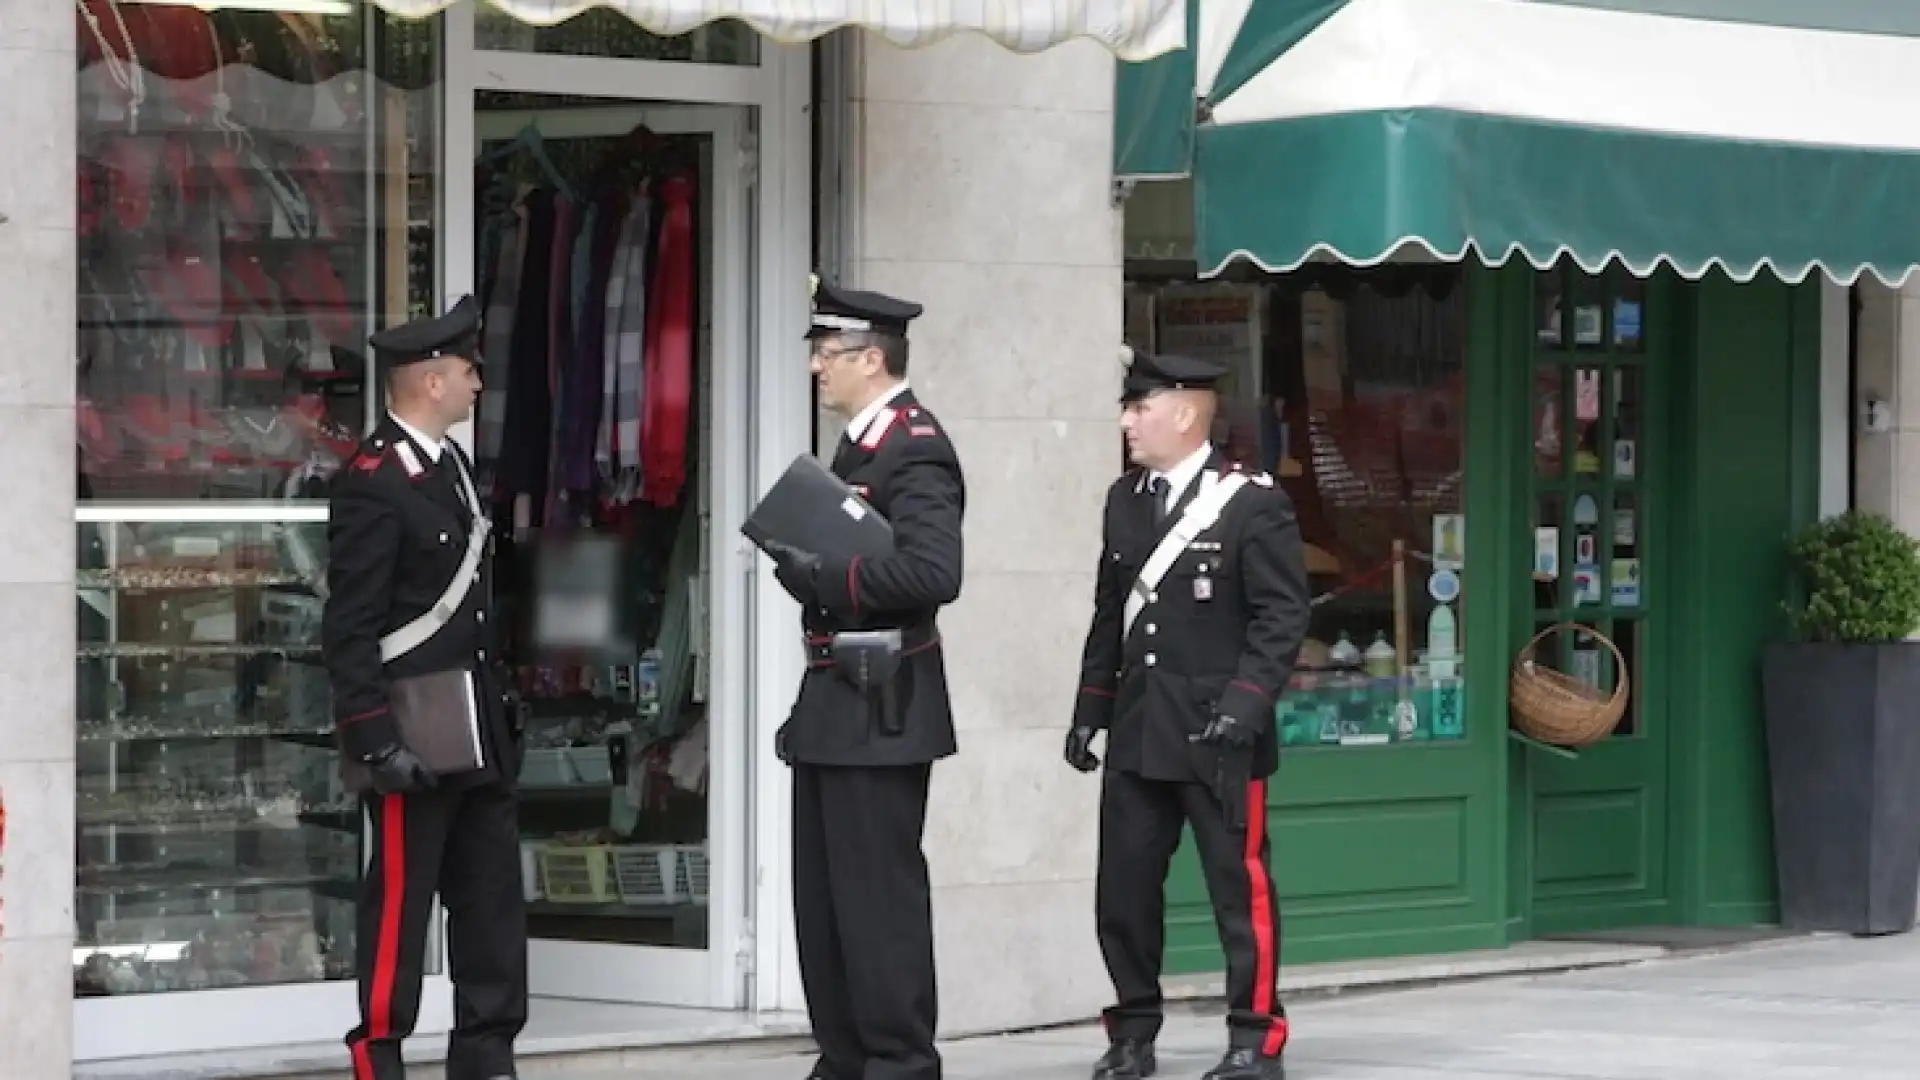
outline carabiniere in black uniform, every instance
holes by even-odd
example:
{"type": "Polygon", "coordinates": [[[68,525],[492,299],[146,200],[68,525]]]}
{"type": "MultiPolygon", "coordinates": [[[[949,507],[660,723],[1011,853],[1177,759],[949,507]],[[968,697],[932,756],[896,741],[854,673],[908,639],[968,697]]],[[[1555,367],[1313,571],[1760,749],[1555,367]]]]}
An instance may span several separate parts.
{"type": "MultiPolygon", "coordinates": [[[[490,552],[481,558],[473,582],[448,620],[420,645],[384,664],[379,641],[434,607],[459,571],[481,511],[466,500],[473,465],[450,439],[434,452],[389,415],[333,480],[330,505],[328,586],[322,635],[345,778],[360,791],[372,823],[371,852],[359,902],[357,952],[361,1021],[347,1037],[356,1080],[400,1080],[401,1040],[412,1033],[418,1014],[429,918],[436,895],[448,910],[449,966],[456,992],[456,1016],[446,1066],[448,1080],[513,1077],[512,1044],[526,1020],[526,936],[514,784],[520,753],[514,721],[491,669],[490,552]],[[394,680],[452,670],[470,674],[473,691],[472,725],[481,746],[482,769],[431,779],[432,789],[386,794],[367,786],[369,768],[392,771],[403,745],[388,692],[394,680]]],[[[473,358],[478,315],[470,297],[446,315],[377,333],[370,341],[384,365],[395,366],[445,355],[473,358]]]]}
{"type": "MultiPolygon", "coordinates": [[[[880,559],[840,559],[817,553],[794,553],[799,562],[782,560],[781,581],[801,604],[809,664],[789,719],[778,734],[778,752],[793,768],[793,884],[799,961],[820,1060],[812,1074],[820,1080],[939,1080],[942,1065],[934,1045],[937,1005],[928,873],[922,847],[931,764],[957,749],[935,614],[960,593],[965,481],[953,446],[931,413],[902,385],[861,430],[848,429],[830,468],[892,525],[895,553],[880,559]],[[892,714],[880,694],[858,688],[836,668],[831,642],[838,631],[901,629],[900,666],[891,683],[892,714]]],[[[900,334],[922,308],[893,298],[820,285],[815,292],[815,336],[867,325],[900,334]]]]}
{"type": "MultiPolygon", "coordinates": [[[[1266,832],[1266,781],[1278,767],[1274,713],[1308,626],[1310,597],[1299,532],[1290,500],[1263,474],[1243,474],[1209,446],[1203,467],[1169,508],[1160,507],[1146,468],[1130,469],[1107,492],[1094,613],[1083,653],[1081,681],[1066,755],[1083,772],[1100,766],[1089,747],[1095,732],[1106,731],[1096,889],[1097,931],[1118,1001],[1102,1016],[1112,1045],[1094,1071],[1100,1080],[1135,1080],[1155,1072],[1154,1042],[1163,1020],[1164,883],[1185,822],[1192,827],[1227,961],[1229,1049],[1208,1080],[1280,1080],[1289,1022],[1278,996],[1279,919],[1266,832]],[[1222,482],[1235,489],[1213,523],[1190,537],[1157,584],[1148,590],[1140,575],[1156,549],[1193,503],[1222,482]],[[1140,605],[1130,630],[1124,620],[1128,595],[1140,587],[1140,605]]],[[[1140,354],[1133,361],[1123,402],[1162,388],[1210,388],[1226,369],[1209,361],[1140,354]]]]}

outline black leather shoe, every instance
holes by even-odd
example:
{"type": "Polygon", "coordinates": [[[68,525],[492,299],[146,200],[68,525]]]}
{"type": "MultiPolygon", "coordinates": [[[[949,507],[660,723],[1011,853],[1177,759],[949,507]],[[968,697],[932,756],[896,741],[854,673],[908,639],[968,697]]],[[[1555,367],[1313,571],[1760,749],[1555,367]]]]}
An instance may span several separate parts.
{"type": "Polygon", "coordinates": [[[1252,1048],[1233,1048],[1228,1050],[1219,1063],[1205,1074],[1202,1080],[1285,1080],[1285,1069],[1280,1057],[1264,1055],[1252,1048]]]}
{"type": "Polygon", "coordinates": [[[1143,1080],[1154,1075],[1158,1066],[1152,1041],[1129,1039],[1122,1039],[1114,1041],[1108,1051],[1097,1061],[1092,1073],[1092,1080],[1143,1080]]]}

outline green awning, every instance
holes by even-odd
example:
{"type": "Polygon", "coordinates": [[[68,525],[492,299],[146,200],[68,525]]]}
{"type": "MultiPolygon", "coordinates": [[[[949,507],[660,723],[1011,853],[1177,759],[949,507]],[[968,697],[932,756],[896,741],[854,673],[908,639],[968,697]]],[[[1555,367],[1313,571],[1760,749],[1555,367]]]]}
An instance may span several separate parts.
{"type": "MultiPolygon", "coordinates": [[[[1718,267],[1743,281],[1767,269],[1792,282],[1820,269],[1842,283],[1869,272],[1891,284],[1905,280],[1920,256],[1920,111],[1910,107],[1912,73],[1920,70],[1920,7],[1863,0],[1292,0],[1194,0],[1193,79],[1183,93],[1201,117],[1191,134],[1196,259],[1209,275],[1242,258],[1279,271],[1317,257],[1370,266],[1414,249],[1451,261],[1474,255],[1496,265],[1517,255],[1540,267],[1566,254],[1593,271],[1615,261],[1642,275],[1665,263],[1691,279],[1718,267]]],[[[1117,131],[1128,131],[1137,118],[1119,116],[1117,131]]]]}

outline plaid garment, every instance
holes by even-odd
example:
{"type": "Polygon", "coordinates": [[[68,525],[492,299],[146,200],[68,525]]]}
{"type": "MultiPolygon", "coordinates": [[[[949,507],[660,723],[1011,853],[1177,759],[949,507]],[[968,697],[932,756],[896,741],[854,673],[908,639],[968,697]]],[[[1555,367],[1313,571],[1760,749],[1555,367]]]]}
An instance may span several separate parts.
{"type": "Polygon", "coordinates": [[[607,313],[603,375],[604,398],[595,458],[599,473],[606,485],[608,501],[621,505],[635,498],[639,490],[641,457],[641,422],[645,373],[646,257],[651,227],[651,203],[643,196],[634,197],[615,249],[606,295],[607,313]]]}
{"type": "Polygon", "coordinates": [[[520,284],[522,256],[526,246],[527,219],[523,191],[513,204],[512,214],[502,232],[487,308],[483,317],[482,360],[488,363],[475,423],[476,461],[485,475],[500,456],[504,442],[508,397],[507,369],[512,353],[514,314],[520,284]]]}

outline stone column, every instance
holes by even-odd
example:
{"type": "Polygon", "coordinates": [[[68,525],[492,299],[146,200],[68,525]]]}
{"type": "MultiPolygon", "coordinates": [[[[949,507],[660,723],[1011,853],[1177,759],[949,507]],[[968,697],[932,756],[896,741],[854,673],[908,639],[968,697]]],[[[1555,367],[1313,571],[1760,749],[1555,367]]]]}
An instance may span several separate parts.
{"type": "Polygon", "coordinates": [[[0,848],[0,1042],[10,1077],[69,1076],[71,1056],[75,751],[74,735],[75,555],[74,371],[76,291],[75,170],[76,138],[75,19],[64,4],[16,2],[0,3],[0,140],[10,162],[0,169],[0,376],[0,462],[6,462],[5,527],[0,529],[0,796],[6,812],[4,848],[0,848]]]}
{"type": "Polygon", "coordinates": [[[1123,464],[1116,422],[1122,309],[1121,216],[1109,198],[1113,58],[1088,41],[1022,56],[971,34],[911,52],[868,37],[853,79],[852,207],[845,283],[913,298],[928,307],[914,331],[908,378],[957,443],[969,485],[963,597],[941,620],[960,733],[960,755],[936,767],[927,842],[934,887],[944,1034],[1087,1018],[1111,995],[1095,940],[1092,902],[1098,779],[1073,773],[1061,761],[1090,607],[1103,492],[1123,464]]]}
{"type": "Polygon", "coordinates": [[[1920,283],[1912,282],[1895,291],[1868,275],[1857,284],[1860,302],[1855,350],[1855,392],[1848,421],[1854,424],[1855,506],[1885,514],[1904,531],[1920,536],[1920,283]],[[1865,403],[1875,399],[1885,402],[1891,421],[1888,431],[1868,432],[1856,419],[1865,403]]]}

